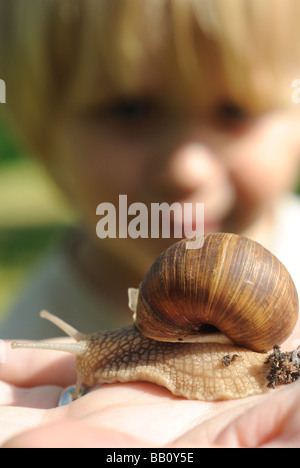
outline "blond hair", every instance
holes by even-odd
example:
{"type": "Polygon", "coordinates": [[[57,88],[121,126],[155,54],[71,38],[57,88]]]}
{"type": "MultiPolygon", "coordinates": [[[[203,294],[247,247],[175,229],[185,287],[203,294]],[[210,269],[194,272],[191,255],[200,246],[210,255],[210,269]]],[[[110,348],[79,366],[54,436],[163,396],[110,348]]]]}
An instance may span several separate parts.
{"type": "Polygon", "coordinates": [[[300,63],[300,0],[9,0],[0,0],[0,78],[5,80],[7,87],[7,101],[6,108],[20,135],[31,147],[39,151],[47,145],[47,137],[57,110],[62,106],[72,107],[116,94],[135,94],[143,91],[146,80],[155,81],[159,73],[185,83],[192,92],[203,92],[203,99],[213,93],[216,86],[221,83],[230,98],[262,109],[271,105],[282,105],[290,91],[291,81],[286,81],[282,89],[282,79],[297,78],[296,71],[300,63]]]}

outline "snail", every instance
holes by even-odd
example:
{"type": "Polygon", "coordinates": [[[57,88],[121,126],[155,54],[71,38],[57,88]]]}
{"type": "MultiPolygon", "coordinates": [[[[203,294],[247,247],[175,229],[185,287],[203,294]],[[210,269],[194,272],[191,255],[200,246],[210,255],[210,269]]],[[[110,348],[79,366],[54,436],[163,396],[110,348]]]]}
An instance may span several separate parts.
{"type": "Polygon", "coordinates": [[[134,313],[132,326],[85,335],[46,311],[41,312],[41,316],[51,321],[76,340],[76,343],[12,343],[12,347],[33,347],[66,351],[76,354],[76,369],[78,378],[75,394],[75,399],[82,383],[91,387],[101,383],[140,381],[148,381],[167,387],[174,395],[190,399],[197,399],[209,401],[241,398],[266,391],[268,384],[267,352],[275,345],[283,343],[294,329],[298,315],[298,295],[292,279],[284,265],[271,253],[255,241],[234,234],[220,233],[205,234],[202,249],[186,249],[187,238],[174,244],[161,254],[154,263],[137,289],[129,289],[130,306],[134,313]]]}

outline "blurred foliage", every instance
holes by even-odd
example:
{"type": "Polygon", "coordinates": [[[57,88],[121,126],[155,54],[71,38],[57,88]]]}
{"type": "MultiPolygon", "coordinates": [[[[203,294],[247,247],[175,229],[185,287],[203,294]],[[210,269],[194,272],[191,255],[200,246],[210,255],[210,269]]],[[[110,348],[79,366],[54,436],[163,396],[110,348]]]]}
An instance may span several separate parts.
{"type": "Polygon", "coordinates": [[[1,268],[8,268],[13,264],[21,263],[26,265],[38,257],[39,252],[44,250],[45,246],[50,244],[57,239],[57,237],[64,233],[65,230],[63,226],[59,225],[51,225],[47,226],[33,226],[14,228],[8,228],[0,230],[0,262],[1,268]]]}
{"type": "Polygon", "coordinates": [[[0,118],[0,266],[0,320],[4,311],[13,300],[22,284],[35,264],[51,246],[55,245],[72,221],[72,216],[65,201],[45,172],[34,160],[28,157],[21,148],[14,137],[0,118]]]}
{"type": "Polygon", "coordinates": [[[4,122],[0,116],[0,170],[2,165],[14,163],[20,161],[24,157],[21,150],[16,140],[10,132],[4,122]]]}
{"type": "Polygon", "coordinates": [[[48,226],[30,226],[26,227],[1,229],[0,234],[0,305],[0,318],[7,307],[17,293],[19,288],[26,279],[27,274],[33,269],[35,264],[50,247],[56,243],[65,230],[63,226],[58,225],[48,226]]]}

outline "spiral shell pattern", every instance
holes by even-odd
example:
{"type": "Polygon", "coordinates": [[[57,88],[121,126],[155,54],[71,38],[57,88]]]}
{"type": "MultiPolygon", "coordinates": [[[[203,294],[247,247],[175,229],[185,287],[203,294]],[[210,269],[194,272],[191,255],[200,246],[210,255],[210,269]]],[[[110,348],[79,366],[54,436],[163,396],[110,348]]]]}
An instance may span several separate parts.
{"type": "Polygon", "coordinates": [[[297,321],[299,304],[297,290],[289,273],[285,267],[272,253],[255,241],[234,234],[220,233],[205,234],[203,247],[199,249],[186,249],[186,239],[175,243],[158,257],[140,285],[135,319],[135,325],[142,334],[150,338],[161,341],[183,341],[186,336],[207,334],[213,331],[221,332],[239,346],[259,352],[264,352],[285,341],[292,332],[297,321]]]}

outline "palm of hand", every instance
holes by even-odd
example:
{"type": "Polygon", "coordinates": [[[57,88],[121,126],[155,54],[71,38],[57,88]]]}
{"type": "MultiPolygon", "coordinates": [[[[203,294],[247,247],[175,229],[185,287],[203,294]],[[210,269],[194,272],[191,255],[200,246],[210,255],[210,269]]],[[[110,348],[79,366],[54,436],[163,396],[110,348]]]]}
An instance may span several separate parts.
{"type": "Polygon", "coordinates": [[[32,350],[21,350],[17,362],[7,343],[7,363],[0,365],[0,403],[2,407],[0,411],[0,443],[7,447],[204,447],[295,447],[300,445],[300,382],[274,390],[270,390],[261,395],[238,400],[211,403],[177,398],[165,389],[152,384],[142,382],[136,383],[104,385],[69,405],[64,407],[56,407],[62,388],[76,381],[73,357],[54,352],[43,353],[32,350]]]}

